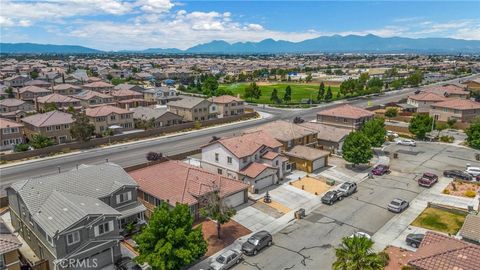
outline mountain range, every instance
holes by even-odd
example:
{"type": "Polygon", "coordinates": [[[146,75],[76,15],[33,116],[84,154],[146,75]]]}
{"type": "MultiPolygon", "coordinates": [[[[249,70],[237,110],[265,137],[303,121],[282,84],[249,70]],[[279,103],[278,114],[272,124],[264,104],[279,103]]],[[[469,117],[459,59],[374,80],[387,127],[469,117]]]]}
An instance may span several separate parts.
{"type": "MultiPolygon", "coordinates": [[[[266,39],[259,42],[243,42],[229,43],[225,41],[215,40],[208,43],[199,44],[185,50],[173,48],[164,49],[160,48],[151,48],[144,50],[128,50],[116,51],[116,53],[143,53],[166,54],[268,54],[291,53],[480,53],[480,40],[467,40],[448,38],[415,38],[393,37],[384,38],[370,34],[365,36],[353,35],[342,36],[338,35],[328,36],[323,36],[298,42],[293,42],[281,40],[266,39]]],[[[0,52],[5,53],[57,53],[61,54],[82,53],[113,53],[80,46],[70,45],[59,45],[24,43],[0,43],[0,52]]]]}

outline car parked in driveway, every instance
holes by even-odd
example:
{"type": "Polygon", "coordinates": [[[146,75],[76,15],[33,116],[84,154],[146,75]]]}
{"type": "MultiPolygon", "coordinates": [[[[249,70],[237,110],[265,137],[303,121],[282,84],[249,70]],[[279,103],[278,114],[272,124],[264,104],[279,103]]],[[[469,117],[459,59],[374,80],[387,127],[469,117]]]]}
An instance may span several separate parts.
{"type": "Polygon", "coordinates": [[[345,197],[348,196],[349,196],[357,191],[357,184],[354,182],[344,182],[338,189],[338,191],[342,193],[340,194],[345,197]]]}
{"type": "Polygon", "coordinates": [[[473,177],[469,174],[463,171],[459,170],[445,170],[443,173],[443,174],[445,177],[454,178],[458,178],[464,180],[471,181],[473,177]]]}
{"type": "Polygon", "coordinates": [[[407,207],[408,209],[409,204],[407,201],[402,199],[396,198],[389,203],[387,207],[388,210],[396,213],[400,213],[406,209],[407,207]]]}
{"type": "Polygon", "coordinates": [[[473,176],[474,177],[476,177],[480,175],[480,167],[477,167],[469,166],[467,167],[465,172],[473,176]]]}
{"type": "Polygon", "coordinates": [[[120,270],[141,270],[142,268],[134,261],[129,257],[124,257],[120,259],[115,263],[115,269],[120,270]]]}
{"type": "Polygon", "coordinates": [[[330,190],[332,191],[328,191],[321,199],[322,203],[329,205],[331,205],[337,201],[339,201],[343,199],[343,197],[342,192],[335,190],[330,190]]]}
{"type": "Polygon", "coordinates": [[[216,258],[210,265],[210,270],[224,270],[228,269],[241,262],[242,258],[242,254],[239,252],[235,250],[227,250],[216,258]]]}
{"type": "Polygon", "coordinates": [[[376,166],[371,170],[372,174],[379,176],[386,174],[389,170],[389,166],[387,165],[380,164],[376,166]]]}
{"type": "Polygon", "coordinates": [[[417,248],[419,247],[425,235],[423,234],[415,234],[411,233],[413,234],[408,234],[406,237],[406,244],[412,247],[417,248]]]}
{"type": "Polygon", "coordinates": [[[272,243],[273,239],[272,236],[269,232],[265,231],[259,231],[251,236],[246,242],[242,244],[242,252],[243,252],[248,255],[255,255],[262,249],[268,246],[271,246],[273,242],[272,243]]]}
{"type": "Polygon", "coordinates": [[[398,141],[397,140],[397,145],[411,146],[414,147],[416,146],[416,142],[414,140],[408,139],[402,139],[398,141]]]}
{"type": "Polygon", "coordinates": [[[436,183],[438,182],[438,176],[432,173],[424,173],[417,181],[420,186],[427,187],[431,187],[436,183]]]}

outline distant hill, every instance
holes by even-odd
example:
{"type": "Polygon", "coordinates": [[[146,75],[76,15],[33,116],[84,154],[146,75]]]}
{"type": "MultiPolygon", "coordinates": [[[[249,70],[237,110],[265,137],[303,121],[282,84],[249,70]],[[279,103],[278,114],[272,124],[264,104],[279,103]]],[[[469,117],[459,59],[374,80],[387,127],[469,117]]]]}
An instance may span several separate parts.
{"type": "MultiPolygon", "coordinates": [[[[281,40],[266,39],[259,42],[238,42],[233,44],[220,40],[215,40],[208,43],[196,45],[186,50],[171,48],[164,49],[160,48],[151,48],[143,50],[128,50],[116,51],[119,53],[145,53],[168,54],[264,54],[287,53],[443,53],[447,54],[468,53],[480,53],[480,40],[466,40],[447,38],[411,38],[395,37],[385,38],[369,34],[364,36],[355,35],[339,36],[341,35],[323,36],[298,42],[293,42],[281,40]]],[[[101,53],[102,51],[81,46],[65,45],[47,45],[27,43],[0,43],[1,53],[101,53]]]]}
{"type": "Polygon", "coordinates": [[[93,53],[101,53],[102,51],[86,47],[74,45],[58,45],[46,44],[24,43],[0,43],[0,53],[32,54],[47,54],[51,53],[66,54],[93,53]]]}

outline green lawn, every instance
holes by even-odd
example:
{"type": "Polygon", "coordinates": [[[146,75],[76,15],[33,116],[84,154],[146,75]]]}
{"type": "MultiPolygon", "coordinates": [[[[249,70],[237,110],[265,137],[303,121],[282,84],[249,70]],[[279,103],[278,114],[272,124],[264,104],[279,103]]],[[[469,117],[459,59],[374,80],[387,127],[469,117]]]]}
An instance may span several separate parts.
{"type": "Polygon", "coordinates": [[[461,214],[439,209],[431,207],[428,207],[415,219],[411,225],[424,228],[446,233],[455,234],[459,231],[465,220],[466,214],[461,214]]]}
{"type": "MultiPolygon", "coordinates": [[[[300,103],[302,99],[307,99],[311,98],[315,101],[317,96],[319,85],[302,84],[288,83],[278,83],[280,84],[264,85],[259,85],[262,95],[259,100],[254,99],[252,100],[248,99],[247,102],[252,102],[264,104],[268,104],[272,103],[270,99],[273,89],[277,89],[278,93],[278,97],[282,99],[285,93],[285,89],[289,84],[292,89],[292,98],[291,103],[300,103]]],[[[223,89],[232,91],[236,97],[237,93],[243,98],[245,90],[249,83],[236,83],[232,84],[221,84],[218,89],[223,89]]],[[[339,88],[335,86],[331,86],[333,96],[334,100],[339,90],[339,88]]],[[[326,90],[328,87],[326,85],[326,90]]]]}

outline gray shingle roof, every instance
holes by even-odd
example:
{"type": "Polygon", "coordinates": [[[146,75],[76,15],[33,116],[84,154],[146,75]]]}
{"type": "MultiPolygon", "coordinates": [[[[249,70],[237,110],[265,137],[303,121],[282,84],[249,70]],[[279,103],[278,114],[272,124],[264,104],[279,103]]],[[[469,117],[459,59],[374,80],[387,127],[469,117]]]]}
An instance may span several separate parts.
{"type": "Polygon", "coordinates": [[[180,100],[172,101],[167,104],[168,106],[172,106],[190,109],[193,108],[205,100],[204,98],[195,97],[187,96],[178,96],[181,98],[180,100]]]}
{"type": "Polygon", "coordinates": [[[476,241],[480,242],[480,216],[471,214],[467,215],[467,216],[463,225],[458,234],[465,238],[476,241]]]}

